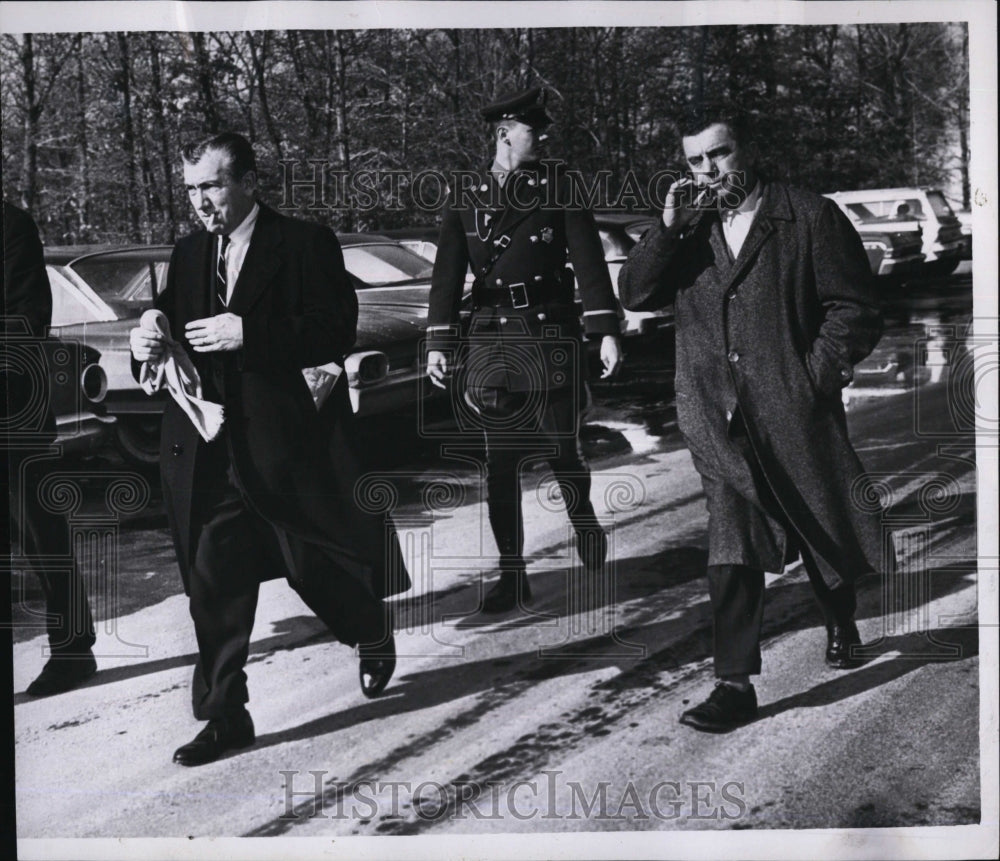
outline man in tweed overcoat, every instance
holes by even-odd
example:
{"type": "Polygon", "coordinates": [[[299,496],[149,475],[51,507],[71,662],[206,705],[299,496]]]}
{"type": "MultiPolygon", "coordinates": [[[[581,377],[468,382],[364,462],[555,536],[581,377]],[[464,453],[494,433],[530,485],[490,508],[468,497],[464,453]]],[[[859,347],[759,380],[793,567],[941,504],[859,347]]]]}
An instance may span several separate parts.
{"type": "Polygon", "coordinates": [[[626,308],[643,311],[674,302],[677,336],[676,398],[678,421],[703,482],[709,509],[708,581],[714,620],[714,663],[719,682],[708,700],[682,714],[682,722],[704,731],[725,731],[757,717],[757,701],[748,677],[761,671],[760,637],[764,600],[764,571],[778,572],[800,554],[822,610],[828,634],[826,661],[836,668],[856,667],[855,579],[893,564],[891,543],[865,499],[863,467],[848,438],[841,391],[852,379],[854,365],[870,353],[882,332],[879,302],[861,240],[834,202],[762,176],[755,170],[758,150],[743,118],[736,114],[700,112],[681,131],[688,176],[671,185],[662,219],[633,250],[620,275],[620,298],[626,308]]]}

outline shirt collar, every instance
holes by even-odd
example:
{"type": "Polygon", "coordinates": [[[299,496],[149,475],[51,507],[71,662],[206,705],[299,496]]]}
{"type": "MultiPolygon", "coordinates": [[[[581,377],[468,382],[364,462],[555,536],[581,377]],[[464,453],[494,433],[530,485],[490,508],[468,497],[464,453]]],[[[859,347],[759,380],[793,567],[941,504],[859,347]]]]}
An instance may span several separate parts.
{"type": "Polygon", "coordinates": [[[260,209],[259,205],[256,201],[251,210],[242,222],[229,235],[231,243],[239,245],[248,244],[250,240],[260,209]]]}
{"type": "Polygon", "coordinates": [[[731,209],[726,209],[722,210],[723,217],[731,221],[738,214],[753,214],[758,207],[762,193],[762,182],[758,179],[754,187],[738,207],[731,209]]]}
{"type": "Polygon", "coordinates": [[[513,171],[499,165],[495,159],[490,167],[490,172],[501,186],[503,186],[507,178],[513,171]]]}

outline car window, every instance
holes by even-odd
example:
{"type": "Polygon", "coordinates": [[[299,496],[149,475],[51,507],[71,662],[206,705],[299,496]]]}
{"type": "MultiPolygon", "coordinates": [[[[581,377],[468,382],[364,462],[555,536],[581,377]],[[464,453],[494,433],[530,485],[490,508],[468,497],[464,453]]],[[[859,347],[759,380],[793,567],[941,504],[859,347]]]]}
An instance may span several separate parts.
{"type": "Polygon", "coordinates": [[[427,260],[431,262],[435,261],[437,247],[435,243],[425,240],[401,240],[400,244],[427,260]]]}
{"type": "Polygon", "coordinates": [[[350,273],[370,287],[383,286],[430,278],[433,268],[429,261],[398,244],[389,243],[343,247],[345,266],[350,273]]]}
{"type": "Polygon", "coordinates": [[[608,230],[604,229],[599,231],[604,253],[606,259],[616,257],[625,256],[627,252],[624,244],[621,239],[608,230]]]}
{"type": "Polygon", "coordinates": [[[851,203],[847,205],[848,214],[854,221],[863,223],[877,221],[879,217],[870,209],[866,205],[858,203],[851,203]]]}
{"type": "Polygon", "coordinates": [[[46,267],[53,303],[51,326],[64,326],[82,323],[103,322],[117,319],[115,312],[75,279],[72,272],[65,267],[50,265],[46,267]]]}
{"type": "Polygon", "coordinates": [[[150,306],[157,291],[157,269],[164,271],[167,264],[141,260],[105,260],[95,258],[76,261],[69,267],[98,293],[103,300],[112,307],[120,319],[136,316],[150,306]]]}
{"type": "Polygon", "coordinates": [[[937,216],[954,217],[953,211],[941,192],[937,191],[927,191],[926,196],[933,210],[937,216]]]}

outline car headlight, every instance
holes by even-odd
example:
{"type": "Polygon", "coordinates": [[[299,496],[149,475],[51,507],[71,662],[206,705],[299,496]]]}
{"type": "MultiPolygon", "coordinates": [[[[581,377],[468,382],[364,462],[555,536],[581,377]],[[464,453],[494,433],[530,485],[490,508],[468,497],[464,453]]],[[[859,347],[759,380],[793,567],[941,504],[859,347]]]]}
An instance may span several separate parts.
{"type": "Polygon", "coordinates": [[[389,365],[388,358],[384,353],[377,351],[367,351],[349,354],[346,358],[344,364],[349,386],[357,388],[371,385],[380,381],[386,377],[389,365]]]}
{"type": "Polygon", "coordinates": [[[100,365],[91,363],[85,366],[81,374],[80,381],[82,391],[85,397],[92,403],[100,403],[105,399],[108,389],[106,373],[100,365]]]}

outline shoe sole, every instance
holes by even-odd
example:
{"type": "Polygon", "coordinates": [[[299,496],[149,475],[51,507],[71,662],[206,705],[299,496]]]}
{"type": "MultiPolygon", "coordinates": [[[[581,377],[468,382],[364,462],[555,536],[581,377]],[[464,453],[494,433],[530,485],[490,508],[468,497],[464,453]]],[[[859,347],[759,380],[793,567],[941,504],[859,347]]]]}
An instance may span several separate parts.
{"type": "Polygon", "coordinates": [[[76,689],[91,679],[97,672],[97,668],[95,667],[90,671],[73,680],[71,684],[67,685],[62,685],[52,689],[37,691],[31,691],[31,684],[25,692],[29,697],[40,698],[57,695],[68,692],[76,689]]]}
{"type": "Polygon", "coordinates": [[[181,759],[177,758],[176,753],[173,759],[173,763],[186,767],[195,767],[217,761],[230,751],[235,750],[241,750],[252,746],[256,742],[255,736],[247,741],[233,744],[227,747],[216,756],[210,759],[186,762],[181,759]]]}
{"type": "Polygon", "coordinates": [[[721,734],[729,732],[751,723],[757,720],[759,716],[755,715],[754,716],[723,726],[716,724],[708,724],[692,718],[682,716],[679,721],[683,725],[689,726],[699,731],[708,733],[721,734]]]}

